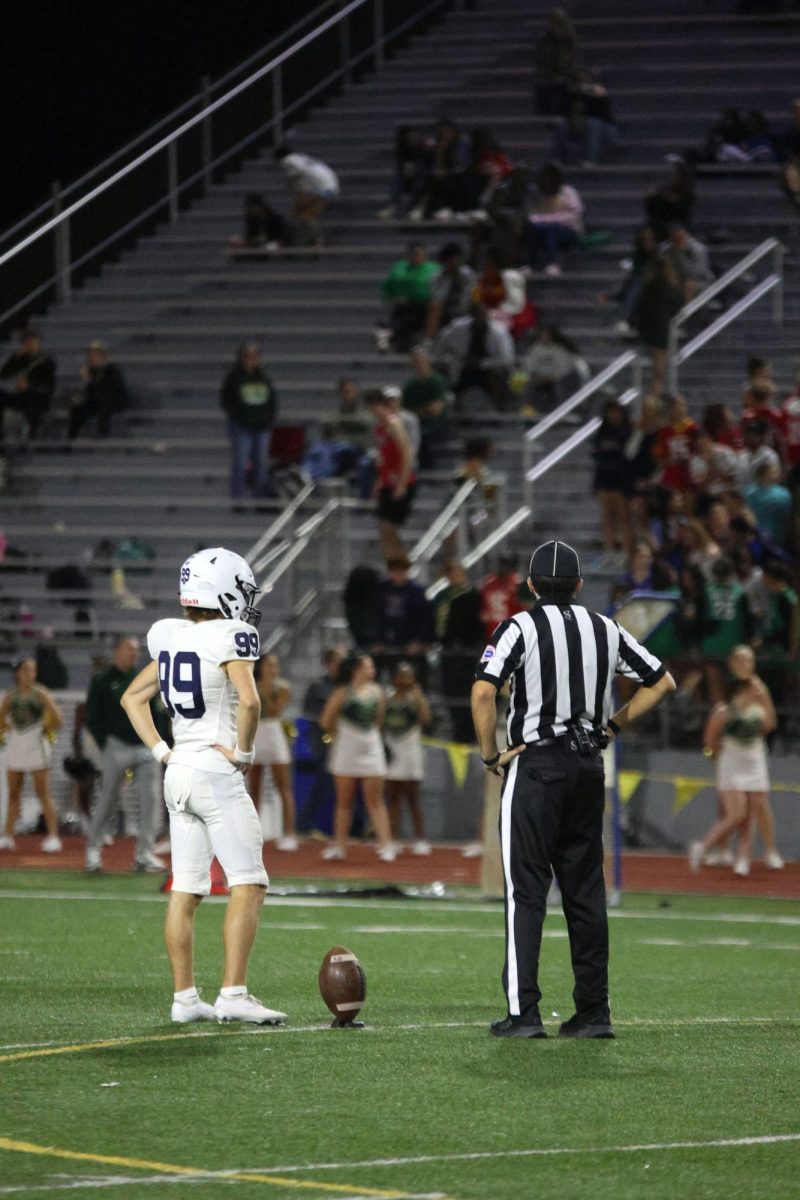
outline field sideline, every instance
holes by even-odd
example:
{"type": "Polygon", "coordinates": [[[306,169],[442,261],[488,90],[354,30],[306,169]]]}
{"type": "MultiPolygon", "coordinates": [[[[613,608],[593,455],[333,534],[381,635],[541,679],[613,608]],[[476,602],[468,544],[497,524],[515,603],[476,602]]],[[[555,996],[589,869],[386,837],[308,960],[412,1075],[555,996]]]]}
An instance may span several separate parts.
{"type": "MultiPolygon", "coordinates": [[[[69,873],[0,872],[0,952],[3,974],[0,1031],[0,1197],[25,1195],[218,1197],[400,1198],[614,1200],[732,1197],[795,1198],[800,1167],[800,1126],[796,1083],[800,1061],[800,909],[790,901],[627,895],[612,916],[612,1006],[619,1039],[606,1043],[493,1041],[486,1027],[501,1012],[502,908],[466,890],[455,902],[274,898],[265,909],[250,982],[256,995],[291,1014],[286,1030],[170,1025],[170,990],[160,930],[164,907],[149,878],[123,876],[91,881],[69,873]],[[331,1032],[315,981],[322,955],[338,941],[359,953],[369,984],[364,1033],[331,1032]]],[[[543,1011],[550,1033],[573,1010],[565,926],[560,913],[548,915],[542,961],[543,1011]]],[[[198,915],[198,982],[214,995],[223,904],[207,903],[198,915]]]]}

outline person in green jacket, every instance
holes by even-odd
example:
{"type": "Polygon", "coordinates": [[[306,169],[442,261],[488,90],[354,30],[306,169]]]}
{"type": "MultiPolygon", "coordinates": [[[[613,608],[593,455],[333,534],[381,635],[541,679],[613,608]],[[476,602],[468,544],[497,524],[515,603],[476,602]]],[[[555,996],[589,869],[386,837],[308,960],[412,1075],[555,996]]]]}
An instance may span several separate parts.
{"type": "Polygon", "coordinates": [[[376,345],[379,351],[385,352],[392,348],[400,352],[408,351],[424,327],[431,295],[431,283],[441,269],[436,263],[429,260],[426,246],[419,242],[410,242],[407,247],[405,258],[395,262],[380,286],[381,297],[389,306],[388,321],[377,326],[375,334],[376,345]]]}
{"type": "Polygon", "coordinates": [[[252,467],[251,483],[254,496],[261,497],[267,492],[269,483],[268,460],[272,429],[277,415],[277,395],[271,380],[263,368],[259,346],[254,341],[242,344],[236,361],[225,377],[221,394],[221,406],[228,416],[232,455],[231,492],[232,499],[239,499],[244,495],[247,463],[252,467]]]}

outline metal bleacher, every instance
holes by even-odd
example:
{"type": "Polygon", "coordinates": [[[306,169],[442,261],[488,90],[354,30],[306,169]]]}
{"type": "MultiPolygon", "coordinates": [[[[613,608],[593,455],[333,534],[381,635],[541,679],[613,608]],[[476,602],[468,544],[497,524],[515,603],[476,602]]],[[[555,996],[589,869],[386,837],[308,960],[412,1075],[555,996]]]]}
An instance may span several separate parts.
{"type": "MultiPolygon", "coordinates": [[[[402,384],[408,373],[403,356],[377,354],[371,332],[379,313],[378,282],[411,236],[427,241],[432,252],[454,237],[468,241],[464,225],[380,221],[374,213],[386,203],[396,124],[452,116],[466,129],[486,124],[496,132],[511,158],[533,169],[552,153],[552,125],[533,115],[531,104],[532,43],[545,7],[520,0],[477,0],[472,6],[443,5],[440,17],[379,65],[308,113],[291,131],[293,145],[325,158],[339,174],[343,193],[324,221],[328,246],[313,254],[294,251],[269,260],[232,261],[226,239],[239,230],[245,193],[263,191],[281,208],[284,190],[267,143],[199,198],[107,263],[64,303],[52,303],[37,321],[65,389],[74,381],[88,341],[101,337],[123,369],[137,400],[106,443],[84,439],[66,447],[63,408],[56,407],[42,436],[14,457],[0,521],[10,545],[27,555],[0,576],[1,606],[29,605],[37,627],[52,626],[76,686],[87,679],[90,649],[85,637],[75,637],[70,606],[44,586],[47,570],[68,563],[83,564],[99,540],[137,537],[151,544],[156,556],[126,580],[142,607],[127,607],[111,591],[107,573],[92,572],[96,637],[124,629],[142,634],[149,623],[173,610],[176,564],[198,545],[219,542],[245,553],[281,508],[281,502],[248,503],[233,513],[228,491],[226,431],[217,400],[222,377],[241,340],[257,336],[279,395],[282,422],[312,423],[333,408],[335,379],[348,373],[368,385],[402,384]]],[[[559,281],[534,276],[530,287],[544,321],[559,323],[574,339],[595,371],[631,346],[614,328],[620,312],[598,303],[598,293],[615,291],[636,230],[643,222],[642,193],[665,173],[664,154],[698,141],[724,104],[763,108],[777,129],[786,123],[796,88],[797,19],[737,17],[734,2],[676,0],[668,7],[611,0],[571,6],[587,60],[609,86],[624,139],[608,165],[568,170],[584,201],[588,227],[611,235],[603,245],[571,253],[559,281]]],[[[778,236],[794,250],[798,217],[780,189],[776,168],[699,169],[695,224],[700,236],[711,237],[715,270],[725,271],[766,235],[778,236]]],[[[787,381],[796,363],[795,323],[800,311],[800,281],[795,254],[788,254],[785,269],[785,322],[777,327],[765,307],[756,307],[684,366],[681,380],[693,406],[739,398],[747,352],[760,352],[774,361],[778,378],[787,381]]],[[[515,534],[521,549],[555,529],[590,555],[599,534],[586,446],[551,471],[538,493],[533,524],[515,534]]],[[[522,501],[519,445],[523,418],[485,414],[484,428],[496,441],[495,465],[508,474],[508,508],[522,501]]],[[[350,562],[377,560],[374,521],[365,505],[350,514],[350,562]]],[[[407,537],[411,543],[433,522],[447,492],[431,482],[421,488],[407,537]]],[[[588,602],[602,603],[608,580],[596,573],[586,591],[588,602]]],[[[267,629],[284,617],[277,595],[267,609],[267,629]]],[[[552,449],[566,433],[562,425],[542,439],[542,451],[552,449]]]]}

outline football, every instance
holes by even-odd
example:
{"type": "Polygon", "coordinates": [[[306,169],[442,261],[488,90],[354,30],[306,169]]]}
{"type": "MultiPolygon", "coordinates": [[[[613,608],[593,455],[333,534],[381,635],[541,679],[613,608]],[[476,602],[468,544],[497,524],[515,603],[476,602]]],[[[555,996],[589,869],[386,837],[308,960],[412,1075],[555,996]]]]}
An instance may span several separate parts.
{"type": "Polygon", "coordinates": [[[334,946],[326,954],[321,965],[319,975],[319,986],[321,995],[326,1005],[336,1019],[333,1025],[346,1026],[355,1024],[355,1020],[366,999],[366,977],[356,955],[346,947],[334,946]]]}

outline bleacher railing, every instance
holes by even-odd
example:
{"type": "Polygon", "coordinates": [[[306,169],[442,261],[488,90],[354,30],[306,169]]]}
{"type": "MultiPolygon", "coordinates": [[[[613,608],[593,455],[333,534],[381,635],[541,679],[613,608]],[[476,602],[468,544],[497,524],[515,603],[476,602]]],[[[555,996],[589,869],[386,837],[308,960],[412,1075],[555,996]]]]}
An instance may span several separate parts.
{"type": "Polygon", "coordinates": [[[777,239],[771,238],[764,241],[679,311],[669,325],[667,383],[671,393],[679,391],[679,376],[680,366],[763,297],[772,293],[772,314],[775,324],[781,325],[783,321],[784,299],[784,247],[777,239]],[[768,257],[772,262],[772,272],[683,347],[678,347],[682,328],[691,317],[702,310],[733,283],[747,275],[752,268],[768,257]]]}
{"type": "Polygon", "coordinates": [[[182,205],[207,192],[218,169],[231,165],[259,141],[281,142],[288,121],[335,88],[348,86],[358,69],[381,69],[389,49],[442,9],[462,6],[455,0],[328,0],[235,70],[214,83],[204,80],[199,93],[67,188],[54,183],[51,198],[0,236],[0,246],[18,238],[0,254],[0,289],[8,304],[0,314],[0,328],[33,306],[55,298],[67,304],[79,272],[90,270],[161,220],[178,221],[182,205]],[[266,56],[267,60],[230,86],[231,81],[266,56]]]}

